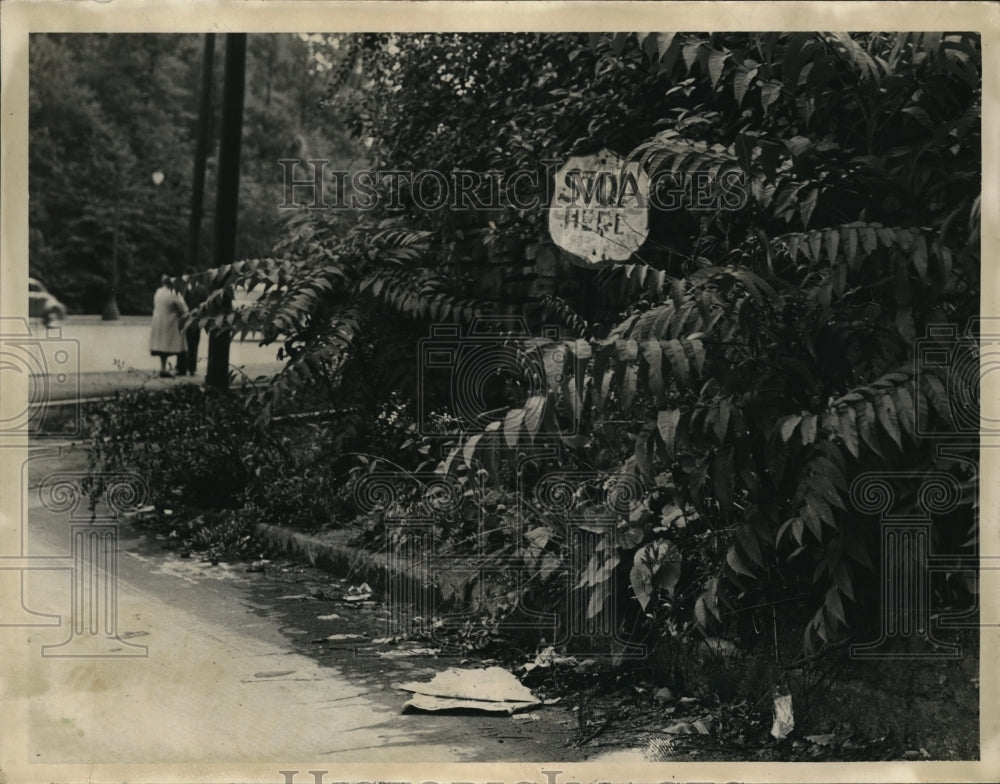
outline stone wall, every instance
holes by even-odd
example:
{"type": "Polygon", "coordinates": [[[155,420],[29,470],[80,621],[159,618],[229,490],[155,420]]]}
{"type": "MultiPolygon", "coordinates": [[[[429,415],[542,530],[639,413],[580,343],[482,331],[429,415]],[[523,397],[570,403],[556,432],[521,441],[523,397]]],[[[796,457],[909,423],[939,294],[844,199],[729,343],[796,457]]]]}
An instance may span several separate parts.
{"type": "Polygon", "coordinates": [[[544,317],[539,299],[548,293],[560,297],[587,321],[607,316],[598,310],[603,297],[594,287],[596,271],[575,264],[570,255],[549,241],[526,242],[508,238],[485,244],[486,231],[467,234],[453,249],[449,262],[442,266],[442,272],[451,277],[468,280],[474,289],[470,294],[484,300],[506,303],[506,314],[524,314],[532,325],[540,324],[544,317]]]}

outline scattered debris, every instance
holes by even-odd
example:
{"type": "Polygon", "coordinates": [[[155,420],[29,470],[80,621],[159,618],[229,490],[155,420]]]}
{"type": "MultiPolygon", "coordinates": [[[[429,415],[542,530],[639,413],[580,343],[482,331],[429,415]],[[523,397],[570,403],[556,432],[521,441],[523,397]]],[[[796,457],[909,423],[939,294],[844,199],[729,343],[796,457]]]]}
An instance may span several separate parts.
{"type": "Polygon", "coordinates": [[[412,682],[400,684],[396,687],[415,694],[403,707],[426,711],[436,711],[460,709],[511,714],[537,706],[540,702],[512,673],[500,667],[490,667],[485,669],[465,669],[451,668],[439,673],[429,682],[424,683],[412,682]]]}
{"type": "Polygon", "coordinates": [[[408,648],[378,651],[377,655],[382,658],[403,658],[413,656],[436,656],[440,654],[440,649],[423,647],[408,648]]]}
{"type": "MultiPolygon", "coordinates": [[[[603,733],[612,723],[614,717],[609,715],[595,727],[584,734],[580,735],[573,741],[573,745],[579,747],[588,743],[603,733]]],[[[588,721],[587,724],[591,726],[597,722],[588,721]]]]}
{"type": "Polygon", "coordinates": [[[824,746],[828,746],[835,745],[837,738],[836,734],[831,733],[827,734],[822,734],[805,736],[805,740],[817,745],[824,746]]]}
{"type": "Polygon", "coordinates": [[[342,616],[337,613],[330,613],[330,614],[318,616],[317,617],[318,620],[335,620],[342,619],[342,616]]]}
{"type": "Polygon", "coordinates": [[[344,601],[351,602],[359,602],[369,600],[373,597],[373,590],[367,583],[363,583],[359,586],[351,586],[347,588],[342,597],[344,601]]]}
{"type": "Polygon", "coordinates": [[[294,673],[294,670],[290,670],[286,671],[263,671],[254,674],[254,677],[263,679],[268,678],[274,678],[289,675],[294,673]]]}
{"type": "Polygon", "coordinates": [[[471,710],[487,712],[513,714],[518,711],[533,707],[536,703],[495,702],[476,700],[467,700],[452,698],[437,697],[428,695],[415,694],[403,707],[415,710],[433,712],[453,710],[471,710]]]}
{"type": "Polygon", "coordinates": [[[774,707],[774,719],[770,734],[779,740],[788,736],[794,728],[795,723],[792,705],[792,697],[786,688],[779,686],[775,688],[774,707]]]}
{"type": "Polygon", "coordinates": [[[657,690],[653,695],[655,700],[660,703],[666,703],[674,700],[675,696],[671,689],[665,687],[657,690]]]}
{"type": "Polygon", "coordinates": [[[276,597],[279,600],[293,600],[306,599],[310,598],[307,594],[296,594],[294,595],[284,595],[276,597]]]}
{"type": "Polygon", "coordinates": [[[366,638],[366,635],[357,633],[341,633],[330,635],[324,639],[331,641],[338,641],[361,640],[366,638]]]}
{"type": "Polygon", "coordinates": [[[548,646],[538,653],[534,662],[523,665],[522,669],[527,673],[537,668],[547,668],[560,665],[577,666],[579,663],[575,657],[558,654],[552,646],[548,646]]]}

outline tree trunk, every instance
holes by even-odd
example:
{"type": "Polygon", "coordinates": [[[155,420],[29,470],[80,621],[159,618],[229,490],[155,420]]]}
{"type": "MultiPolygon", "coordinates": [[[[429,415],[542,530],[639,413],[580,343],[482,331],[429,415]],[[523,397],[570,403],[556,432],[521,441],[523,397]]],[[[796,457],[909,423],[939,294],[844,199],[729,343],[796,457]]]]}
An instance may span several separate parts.
{"type": "MultiPolygon", "coordinates": [[[[234,259],[238,209],[240,156],[246,57],[246,34],[231,33],[226,35],[225,68],[215,221],[214,266],[218,268],[232,263],[234,259]]],[[[210,335],[206,385],[224,388],[228,387],[229,354],[231,335],[227,329],[210,335]]]]}

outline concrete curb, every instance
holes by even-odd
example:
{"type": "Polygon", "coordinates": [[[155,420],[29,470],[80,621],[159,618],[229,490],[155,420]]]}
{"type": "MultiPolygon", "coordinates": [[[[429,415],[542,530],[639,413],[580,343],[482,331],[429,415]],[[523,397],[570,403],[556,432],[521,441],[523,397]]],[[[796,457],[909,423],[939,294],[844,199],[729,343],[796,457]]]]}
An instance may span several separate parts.
{"type": "Polygon", "coordinates": [[[256,526],[255,533],[271,552],[306,562],[319,569],[339,577],[346,577],[351,585],[366,582],[384,599],[390,587],[390,574],[393,593],[411,603],[419,597],[421,606],[441,608],[449,603],[436,582],[431,582],[418,572],[413,564],[402,561],[397,562],[394,569],[389,557],[385,553],[368,551],[346,544],[349,532],[335,532],[322,538],[290,530],[283,527],[261,523],[256,526]]]}
{"type": "Polygon", "coordinates": [[[256,536],[273,552],[307,562],[311,565],[342,577],[357,577],[358,581],[368,582],[374,588],[384,588],[388,571],[388,560],[382,553],[372,553],[336,540],[337,536],[322,538],[298,532],[279,526],[261,523],[255,529],[256,536]]]}

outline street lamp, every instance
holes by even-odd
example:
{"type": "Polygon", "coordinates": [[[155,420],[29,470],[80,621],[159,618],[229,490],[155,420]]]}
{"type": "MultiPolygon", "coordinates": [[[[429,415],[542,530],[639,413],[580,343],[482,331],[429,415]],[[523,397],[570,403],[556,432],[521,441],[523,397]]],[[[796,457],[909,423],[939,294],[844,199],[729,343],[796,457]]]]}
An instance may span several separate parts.
{"type": "MultiPolygon", "coordinates": [[[[114,202],[112,217],[112,247],[111,270],[111,283],[109,296],[102,313],[102,321],[117,320],[121,317],[117,301],[117,294],[120,284],[118,258],[119,208],[119,199],[114,202]]],[[[154,186],[159,186],[166,178],[162,171],[158,170],[153,172],[151,176],[154,186]]]]}

